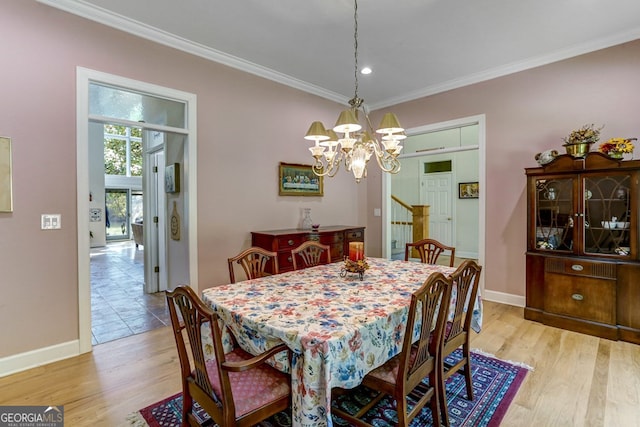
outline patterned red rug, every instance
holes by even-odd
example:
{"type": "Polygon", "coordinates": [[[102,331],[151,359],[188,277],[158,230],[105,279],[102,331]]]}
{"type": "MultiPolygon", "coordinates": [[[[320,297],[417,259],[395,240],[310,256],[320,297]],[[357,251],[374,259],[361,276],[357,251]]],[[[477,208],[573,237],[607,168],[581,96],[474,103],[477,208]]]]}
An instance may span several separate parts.
{"type": "MultiPolygon", "coordinates": [[[[500,360],[474,351],[472,355],[472,373],[475,397],[474,401],[467,401],[464,375],[454,375],[447,380],[446,386],[451,426],[479,426],[494,427],[499,425],[530,368],[524,365],[500,360]]],[[[141,427],[180,426],[181,416],[182,394],[178,393],[128,416],[131,426],[141,427]]],[[[383,400],[367,414],[366,419],[371,424],[382,427],[396,425],[397,416],[394,403],[390,398],[383,400]]],[[[335,403],[347,408],[356,408],[366,403],[371,397],[371,392],[362,386],[335,403]]],[[[290,413],[282,412],[261,423],[260,427],[291,427],[290,413]]],[[[427,405],[411,423],[412,427],[423,427],[432,426],[431,412],[427,405]]],[[[446,359],[446,363],[453,363],[461,356],[458,350],[446,359]]],[[[344,420],[334,417],[334,426],[348,426],[344,420]]],[[[204,422],[209,417],[200,409],[198,414],[204,422]]]]}

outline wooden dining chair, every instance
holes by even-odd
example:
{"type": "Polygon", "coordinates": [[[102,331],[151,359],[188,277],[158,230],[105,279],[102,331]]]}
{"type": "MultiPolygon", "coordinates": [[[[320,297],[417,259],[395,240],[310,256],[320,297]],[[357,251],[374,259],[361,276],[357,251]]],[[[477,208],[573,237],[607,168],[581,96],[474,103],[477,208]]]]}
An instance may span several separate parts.
{"type": "Polygon", "coordinates": [[[440,426],[439,394],[442,387],[437,386],[438,382],[442,382],[441,375],[442,370],[438,365],[442,348],[442,336],[448,310],[452,281],[441,273],[432,273],[420,289],[412,294],[404,334],[402,348],[399,354],[366,375],[361,384],[379,392],[377,396],[364,406],[356,414],[351,414],[345,409],[333,406],[331,411],[355,426],[371,426],[361,418],[386,395],[393,396],[397,405],[397,426],[406,427],[426,404],[430,404],[434,426],[440,426]],[[414,328],[417,320],[418,314],[421,327],[419,338],[413,345],[412,341],[414,328]],[[409,410],[407,399],[408,394],[415,400],[415,405],[409,410]],[[426,377],[430,378],[428,385],[422,382],[426,377]]]}
{"type": "Polygon", "coordinates": [[[411,243],[406,243],[405,252],[405,261],[408,261],[410,257],[410,252],[412,248],[416,249],[420,257],[421,263],[436,264],[439,257],[444,251],[450,251],[450,259],[449,266],[453,268],[455,257],[455,247],[445,245],[434,239],[427,238],[411,243]]]}
{"type": "Polygon", "coordinates": [[[318,241],[306,241],[297,247],[291,250],[294,271],[299,269],[297,268],[306,268],[322,264],[327,264],[331,263],[330,246],[319,243],[318,241]],[[296,260],[302,260],[302,264],[296,260]]]}
{"type": "Polygon", "coordinates": [[[291,394],[291,386],[290,377],[265,363],[267,359],[282,351],[289,351],[285,344],[273,348],[257,356],[253,356],[237,346],[230,352],[225,354],[222,343],[222,335],[217,314],[207,307],[189,286],[180,286],[173,291],[165,291],[180,363],[183,395],[182,426],[200,426],[198,420],[193,413],[193,404],[195,400],[218,426],[252,426],[289,407],[291,394]],[[207,325],[211,328],[215,360],[205,360],[202,338],[202,328],[207,325]]]}
{"type": "Polygon", "coordinates": [[[472,377],[470,348],[471,328],[471,322],[479,284],[480,276],[482,269],[474,260],[465,260],[451,275],[454,288],[457,292],[452,321],[446,321],[445,330],[443,336],[443,350],[441,354],[443,370],[443,376],[442,389],[440,395],[440,406],[443,413],[442,418],[445,426],[449,426],[448,411],[444,381],[455,373],[460,371],[465,376],[467,397],[470,401],[474,399],[472,377]],[[450,354],[462,345],[462,358],[456,363],[448,366],[443,359],[450,354]]]}
{"type": "Polygon", "coordinates": [[[247,279],[253,279],[270,275],[271,274],[278,274],[278,270],[277,253],[269,251],[259,247],[250,247],[232,258],[228,258],[228,264],[230,280],[230,283],[236,283],[234,271],[234,263],[241,265],[246,275],[247,279]],[[272,273],[268,273],[266,269],[269,262],[272,262],[272,273]]]}

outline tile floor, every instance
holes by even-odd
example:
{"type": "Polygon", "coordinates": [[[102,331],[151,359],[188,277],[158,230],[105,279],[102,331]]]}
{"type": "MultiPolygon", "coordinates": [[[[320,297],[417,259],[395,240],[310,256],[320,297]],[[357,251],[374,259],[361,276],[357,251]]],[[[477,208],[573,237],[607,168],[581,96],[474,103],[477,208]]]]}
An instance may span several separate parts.
{"type": "Polygon", "coordinates": [[[91,293],[92,315],[92,344],[95,345],[132,335],[147,331],[170,324],[170,319],[163,292],[148,294],[144,294],[143,247],[136,248],[133,241],[109,243],[106,247],[91,249],[91,293]]]}

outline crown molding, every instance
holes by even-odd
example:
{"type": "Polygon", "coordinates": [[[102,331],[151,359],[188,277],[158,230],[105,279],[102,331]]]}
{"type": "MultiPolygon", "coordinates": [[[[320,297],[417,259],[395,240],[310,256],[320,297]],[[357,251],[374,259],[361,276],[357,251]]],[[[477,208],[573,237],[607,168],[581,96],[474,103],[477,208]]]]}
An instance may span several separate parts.
{"type": "MultiPolygon", "coordinates": [[[[185,39],[121,15],[116,14],[82,0],[37,0],[38,2],[157,43],[173,48],[297,89],[344,105],[348,104],[348,97],[265,67],[185,39]]],[[[562,50],[497,67],[457,79],[453,79],[445,82],[371,104],[367,107],[372,111],[414,100],[526,70],[635,40],[640,39],[640,28],[636,28],[587,43],[578,44],[562,50]]]]}
{"type": "Polygon", "coordinates": [[[441,84],[431,86],[377,103],[370,105],[371,110],[376,110],[440,93],[515,73],[567,59],[624,43],[640,39],[640,28],[622,32],[612,36],[572,46],[572,47],[498,67],[480,73],[476,73],[462,78],[450,80],[441,84]]]}
{"type": "Polygon", "coordinates": [[[112,12],[81,0],[36,0],[40,3],[125,32],[215,62],[318,96],[342,104],[347,104],[349,98],[345,96],[265,67],[185,39],[132,19],[112,12]]]}

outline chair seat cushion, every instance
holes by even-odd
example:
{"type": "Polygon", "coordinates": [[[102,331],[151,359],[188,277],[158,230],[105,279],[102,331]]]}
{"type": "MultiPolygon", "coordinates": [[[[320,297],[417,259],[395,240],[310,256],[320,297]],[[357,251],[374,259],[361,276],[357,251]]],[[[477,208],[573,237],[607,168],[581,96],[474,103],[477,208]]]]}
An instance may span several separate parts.
{"type": "MultiPolygon", "coordinates": [[[[386,382],[390,384],[395,384],[397,378],[400,361],[399,354],[390,359],[384,364],[370,372],[366,375],[376,378],[377,380],[386,382]]],[[[416,356],[417,350],[415,346],[412,346],[410,356],[410,361],[409,365],[412,364],[416,356]]]]}
{"type": "MultiPolygon", "coordinates": [[[[266,364],[240,372],[228,372],[236,408],[236,419],[256,409],[290,394],[290,388],[288,376],[266,364]]],[[[212,386],[217,396],[222,396],[218,372],[215,359],[205,362],[212,386]]],[[[235,349],[225,355],[227,362],[238,362],[252,358],[252,355],[239,348],[235,349]]]]}

